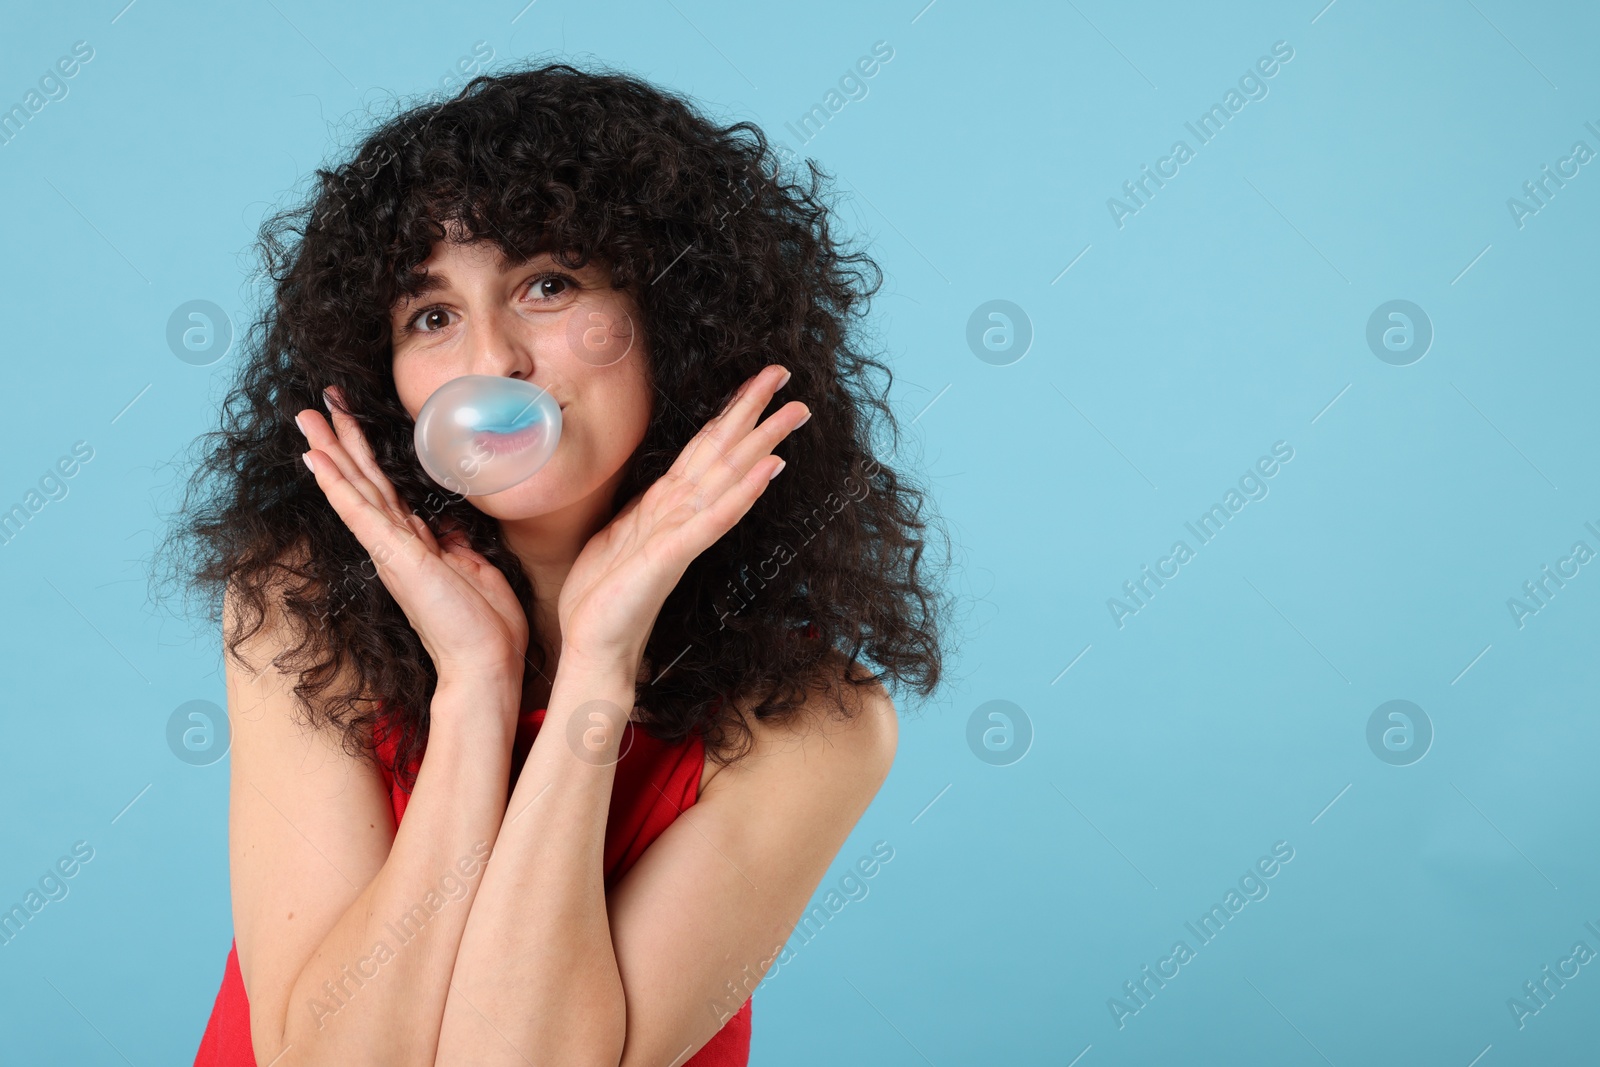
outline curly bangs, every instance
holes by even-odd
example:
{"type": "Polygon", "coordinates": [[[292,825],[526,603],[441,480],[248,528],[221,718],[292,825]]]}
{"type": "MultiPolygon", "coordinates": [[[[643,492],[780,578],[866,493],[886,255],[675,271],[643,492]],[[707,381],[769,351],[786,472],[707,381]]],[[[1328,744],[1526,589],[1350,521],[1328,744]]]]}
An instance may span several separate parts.
{"type": "MultiPolygon", "coordinates": [[[[594,259],[637,301],[656,399],[650,424],[617,492],[616,507],[650,486],[747,378],[774,361],[793,372],[781,398],[804,399],[814,415],[777,447],[788,467],[732,530],[693,562],[656,619],[637,696],[646,732],[670,743],[699,735],[713,760],[732,763],[748,749],[749,729],[730,703],[738,697],[758,719],[782,718],[836,678],[930,694],[940,679],[946,599],[923,549],[937,523],[919,486],[890,466],[900,438],[888,400],[890,369],[858,346],[882,273],[867,253],[844,250],[833,235],[821,168],[780,158],[756,124],[715,125],[685,99],[626,74],[551,64],[476,77],[452,99],[417,106],[380,125],[342,165],[318,169],[312,196],[264,221],[257,244],[264,310],[250,328],[216,429],[201,437],[181,516],[164,547],[186,589],[202,593],[212,623],[221,623],[223,597],[238,606],[224,644],[231,656],[274,615],[291,622],[299,645],[277,656],[276,667],[300,672],[295,693],[309,723],[341,731],[347,751],[370,758],[379,715],[399,729],[391,773],[407,785],[425,744],[436,673],[418,637],[303,464],[295,412],[321,405],[322,389],[338,385],[399,495],[436,530],[459,524],[531,611],[534,588],[491,517],[437,486],[422,470],[391,372],[390,308],[417,288],[420,267],[439,240],[492,241],[513,264],[547,251],[572,270],[594,259]]],[[[528,662],[543,675],[548,665],[536,638],[528,662]]]]}

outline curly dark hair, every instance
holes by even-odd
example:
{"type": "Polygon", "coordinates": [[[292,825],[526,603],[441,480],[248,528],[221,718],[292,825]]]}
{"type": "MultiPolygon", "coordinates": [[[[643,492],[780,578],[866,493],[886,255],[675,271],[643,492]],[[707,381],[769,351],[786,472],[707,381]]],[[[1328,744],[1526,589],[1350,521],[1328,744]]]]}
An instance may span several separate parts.
{"type": "MultiPolygon", "coordinates": [[[[890,369],[855,346],[883,274],[867,254],[839,248],[820,189],[829,176],[808,158],[803,184],[752,122],[717,127],[685,99],[621,72],[554,63],[477,76],[452,98],[418,105],[383,123],[336,169],[319,168],[309,202],[272,213],[260,227],[256,279],[270,298],[241,341],[241,365],[220,410],[221,428],[200,436],[180,515],[162,549],[188,592],[203,594],[210,621],[220,624],[225,597],[239,606],[225,645],[231,655],[264,625],[269,606],[292,621],[299,644],[273,661],[300,674],[294,692],[311,723],[341,730],[347,751],[374,759],[373,731],[380,717],[399,728],[390,772],[407,785],[425,744],[436,673],[414,630],[300,460],[306,446],[293,418],[337,385],[399,495],[436,530],[458,523],[531,610],[533,585],[499,537],[498,521],[437,486],[421,469],[391,371],[390,307],[424,277],[417,269],[440,239],[490,240],[514,264],[546,250],[572,270],[594,259],[639,302],[657,404],[612,505],[616,508],[663,475],[688,441],[748,377],[775,361],[793,372],[783,397],[803,398],[814,415],[778,447],[789,466],[729,533],[693,562],[662,608],[646,648],[647,679],[637,696],[645,731],[670,743],[698,734],[712,759],[731,763],[748,751],[749,728],[727,703],[731,694],[749,698],[758,720],[785,716],[842,660],[851,683],[882,681],[929,696],[939,683],[947,600],[924,552],[928,532],[941,530],[918,486],[874,457],[874,443],[897,453],[901,436],[888,402],[890,369]]],[[[529,660],[542,675],[546,654],[533,640],[529,660]]]]}

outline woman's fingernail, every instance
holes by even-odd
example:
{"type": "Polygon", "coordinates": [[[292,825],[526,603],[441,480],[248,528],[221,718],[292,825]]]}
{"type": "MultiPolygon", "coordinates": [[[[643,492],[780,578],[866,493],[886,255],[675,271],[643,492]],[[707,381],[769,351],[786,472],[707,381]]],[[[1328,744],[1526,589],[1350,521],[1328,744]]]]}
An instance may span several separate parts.
{"type": "Polygon", "coordinates": [[[796,425],[794,429],[797,429],[805,424],[812,417],[812,412],[808,409],[806,413],[796,425]]]}
{"type": "Polygon", "coordinates": [[[783,470],[786,465],[786,461],[780,458],[778,463],[769,476],[769,481],[775,478],[783,470]]]}
{"type": "Polygon", "coordinates": [[[297,414],[294,418],[294,421],[297,427],[301,432],[303,436],[309,437],[306,427],[301,414],[297,414]]]}
{"type": "Polygon", "coordinates": [[[302,454],[303,461],[309,470],[314,474],[316,473],[311,456],[310,452],[308,451],[302,454]]]}
{"type": "Polygon", "coordinates": [[[776,388],[780,389],[786,385],[792,377],[792,373],[786,369],[785,369],[781,378],[777,384],[776,388]]]}

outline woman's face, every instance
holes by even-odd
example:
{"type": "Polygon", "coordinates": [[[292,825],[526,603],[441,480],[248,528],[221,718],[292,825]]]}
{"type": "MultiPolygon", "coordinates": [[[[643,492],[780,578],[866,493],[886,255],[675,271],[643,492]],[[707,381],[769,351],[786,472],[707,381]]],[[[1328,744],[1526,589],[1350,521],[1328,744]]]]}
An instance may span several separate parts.
{"type": "Polygon", "coordinates": [[[645,435],[652,408],[652,387],[636,303],[628,292],[611,289],[607,268],[593,261],[573,272],[543,253],[520,265],[509,265],[492,242],[461,244],[439,241],[423,265],[432,287],[391,310],[392,368],[399,398],[414,420],[431,394],[447,381],[468,374],[504,376],[531,382],[548,391],[563,410],[558,446],[549,461],[527,480],[497,493],[470,498],[478,509],[499,519],[519,519],[554,513],[579,504],[608,505],[627,460],[645,435]]]}

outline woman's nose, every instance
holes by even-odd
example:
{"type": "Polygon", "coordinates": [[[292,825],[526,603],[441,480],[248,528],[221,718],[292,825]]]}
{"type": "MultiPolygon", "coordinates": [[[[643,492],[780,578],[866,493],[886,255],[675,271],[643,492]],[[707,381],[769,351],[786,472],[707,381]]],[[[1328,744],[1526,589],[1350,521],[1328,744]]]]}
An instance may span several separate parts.
{"type": "Polygon", "coordinates": [[[478,315],[469,320],[466,340],[470,363],[469,373],[499,376],[530,380],[538,365],[533,339],[517,329],[516,315],[496,312],[478,315]]]}

